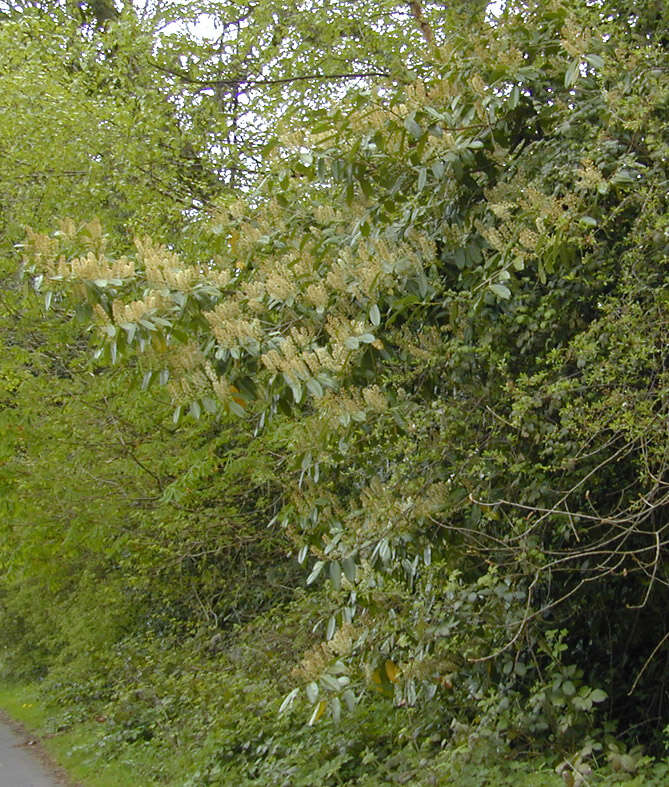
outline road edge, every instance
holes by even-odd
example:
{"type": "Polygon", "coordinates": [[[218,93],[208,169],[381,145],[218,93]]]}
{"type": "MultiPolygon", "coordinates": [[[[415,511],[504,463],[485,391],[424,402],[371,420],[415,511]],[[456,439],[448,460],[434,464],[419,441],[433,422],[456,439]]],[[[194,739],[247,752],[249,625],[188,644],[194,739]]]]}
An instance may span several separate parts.
{"type": "Polygon", "coordinates": [[[79,782],[73,781],[67,771],[54,760],[44,745],[40,736],[15,719],[8,715],[6,711],[0,708],[0,722],[9,726],[16,735],[22,739],[21,747],[29,748],[35,758],[40,762],[57,784],[63,787],[85,787],[79,782]]]}

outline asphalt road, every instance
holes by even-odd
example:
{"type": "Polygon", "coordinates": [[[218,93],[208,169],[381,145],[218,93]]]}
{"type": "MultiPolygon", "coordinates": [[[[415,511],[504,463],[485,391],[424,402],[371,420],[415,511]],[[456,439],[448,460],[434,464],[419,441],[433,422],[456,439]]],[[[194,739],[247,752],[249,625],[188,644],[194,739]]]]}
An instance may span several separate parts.
{"type": "Polygon", "coordinates": [[[4,718],[0,717],[0,787],[60,787],[66,783],[59,779],[39,757],[39,748],[37,744],[31,745],[29,738],[12,728],[4,718]]]}

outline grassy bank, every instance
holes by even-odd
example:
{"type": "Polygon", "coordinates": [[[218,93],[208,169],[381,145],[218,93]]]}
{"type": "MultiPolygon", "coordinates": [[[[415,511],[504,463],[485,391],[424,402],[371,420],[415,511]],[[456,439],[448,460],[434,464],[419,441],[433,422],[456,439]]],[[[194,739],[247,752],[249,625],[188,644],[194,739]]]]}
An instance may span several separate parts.
{"type": "MultiPolygon", "coordinates": [[[[22,684],[3,682],[0,686],[0,709],[24,728],[29,735],[35,738],[52,763],[65,771],[72,783],[89,787],[137,787],[141,784],[147,787],[158,784],[147,775],[150,768],[142,768],[135,752],[132,761],[126,762],[123,757],[108,760],[97,757],[94,752],[101,736],[100,723],[93,718],[66,723],[67,711],[49,703],[37,684],[22,684]]],[[[147,752],[147,767],[150,759],[147,752]]]]}

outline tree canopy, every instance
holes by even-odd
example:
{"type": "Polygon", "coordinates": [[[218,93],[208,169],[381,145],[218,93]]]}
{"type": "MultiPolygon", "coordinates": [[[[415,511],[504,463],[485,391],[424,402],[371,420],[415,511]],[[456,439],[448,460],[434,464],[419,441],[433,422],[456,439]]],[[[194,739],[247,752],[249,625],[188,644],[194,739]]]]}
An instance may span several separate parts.
{"type": "Polygon", "coordinates": [[[636,745],[659,757],[667,745],[669,622],[667,615],[668,441],[667,11],[662,3],[579,2],[435,3],[362,2],[221,4],[148,2],[141,13],[131,3],[2,3],[0,91],[11,110],[0,123],[0,198],[3,204],[3,363],[0,367],[5,540],[2,614],[14,642],[5,649],[15,672],[34,670],[112,707],[120,740],[165,736],[181,713],[212,725],[211,752],[192,783],[307,784],[317,756],[321,784],[480,782],[486,761],[551,748],[565,784],[585,784],[595,766],[662,783],[636,745]],[[205,661],[212,693],[226,694],[211,665],[224,664],[256,699],[273,697],[273,714],[242,725],[240,746],[228,740],[242,706],[227,698],[225,713],[204,707],[185,664],[167,669],[161,641],[205,661]],[[252,680],[251,641],[262,653],[261,677],[252,680]],[[125,659],[135,672],[115,679],[106,675],[125,659]],[[156,701],[132,700],[128,692],[139,685],[156,701]],[[385,732],[365,714],[389,713],[385,732]],[[52,495],[61,505],[42,513],[52,495]]]}

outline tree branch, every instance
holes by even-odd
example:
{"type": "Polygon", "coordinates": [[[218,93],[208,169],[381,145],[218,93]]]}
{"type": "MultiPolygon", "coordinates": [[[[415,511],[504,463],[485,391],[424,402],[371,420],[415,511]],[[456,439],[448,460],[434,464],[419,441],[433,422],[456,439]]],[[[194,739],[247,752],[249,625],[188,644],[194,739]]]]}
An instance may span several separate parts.
{"type": "Polygon", "coordinates": [[[390,72],[381,71],[323,74],[302,75],[293,77],[285,77],[273,79],[257,79],[241,76],[225,79],[197,79],[177,69],[171,69],[156,63],[151,63],[154,67],[163,72],[179,78],[185,82],[206,87],[218,87],[225,86],[238,88],[242,87],[258,87],[292,83],[302,81],[323,81],[344,79],[345,80],[375,77],[390,77],[390,72]]]}

